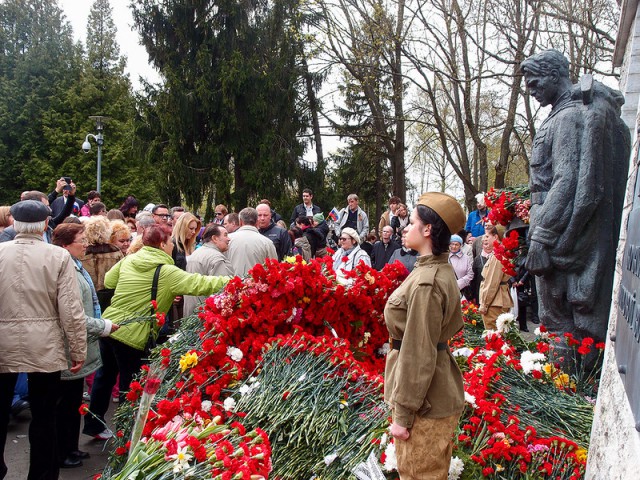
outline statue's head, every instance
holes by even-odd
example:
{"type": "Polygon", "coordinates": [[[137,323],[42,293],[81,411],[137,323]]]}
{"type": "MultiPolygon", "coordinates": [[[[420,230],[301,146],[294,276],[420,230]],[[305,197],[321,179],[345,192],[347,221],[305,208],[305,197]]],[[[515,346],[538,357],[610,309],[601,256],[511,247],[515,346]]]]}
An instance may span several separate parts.
{"type": "Polygon", "coordinates": [[[563,54],[556,50],[546,50],[531,56],[522,62],[520,69],[524,75],[527,88],[532,96],[543,106],[553,104],[556,99],[563,93],[567,84],[570,84],[569,73],[569,63],[563,54]]]}

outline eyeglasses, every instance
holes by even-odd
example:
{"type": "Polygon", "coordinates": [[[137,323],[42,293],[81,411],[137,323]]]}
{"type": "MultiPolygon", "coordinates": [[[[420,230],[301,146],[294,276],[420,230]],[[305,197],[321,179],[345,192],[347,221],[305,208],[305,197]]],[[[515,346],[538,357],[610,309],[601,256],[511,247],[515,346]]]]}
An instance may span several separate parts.
{"type": "Polygon", "coordinates": [[[224,214],[221,212],[215,212],[215,216],[221,216],[224,214]]]}
{"type": "Polygon", "coordinates": [[[172,217],[171,216],[170,214],[169,214],[153,214],[166,220],[167,220],[172,217]]]}

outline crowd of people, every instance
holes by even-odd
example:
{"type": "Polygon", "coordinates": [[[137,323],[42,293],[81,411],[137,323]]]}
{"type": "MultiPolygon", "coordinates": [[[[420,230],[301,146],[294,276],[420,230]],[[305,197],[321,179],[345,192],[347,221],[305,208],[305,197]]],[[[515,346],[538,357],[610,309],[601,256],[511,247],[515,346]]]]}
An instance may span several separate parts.
{"type": "MultiPolygon", "coordinates": [[[[0,280],[0,293],[13,300],[0,306],[0,343],[4,343],[0,367],[0,448],[4,449],[9,416],[31,407],[32,421],[30,433],[32,453],[37,446],[39,460],[31,463],[29,478],[57,478],[58,469],[78,467],[89,454],[78,449],[81,421],[78,410],[84,397],[93,415],[85,417],[82,433],[103,441],[112,436],[104,421],[111,402],[122,401],[132,379],[140,371],[149,348],[169,337],[181,317],[193,313],[209,295],[221,289],[232,276],[244,276],[255,264],[299,254],[306,261],[334,250],[333,266],[339,280],[361,263],[381,271],[387,263],[401,262],[411,274],[405,286],[393,295],[385,313],[391,336],[398,339],[388,359],[388,401],[395,410],[392,434],[406,441],[422,404],[434,395],[436,417],[446,414],[447,422],[424,423],[420,436],[450,428],[457,416],[460,385],[449,357],[438,357],[446,340],[461,327],[458,315],[461,297],[478,303],[486,327],[495,329],[496,316],[512,308],[511,285],[524,289],[530,288],[526,272],[513,279],[506,276],[491,250],[503,232],[486,222],[487,210],[481,198],[463,230],[464,213],[452,197],[425,193],[413,212],[394,195],[374,230],[369,228],[369,219],[356,194],[348,194],[346,207],[332,210],[326,217],[308,188],[302,192],[302,202],[294,207],[288,226],[267,200],[233,213],[224,205],[216,205],[214,221],[204,226],[199,216],[182,207],[151,203],[142,208],[134,196],[127,197],[119,208],[108,210],[97,191],[88,192],[85,203],[76,197],[76,184],[63,176],[50,194],[26,190],[15,205],[0,207],[0,262],[18,281],[9,281],[6,274],[0,280]],[[447,361],[446,379],[410,378],[427,381],[413,414],[406,409],[407,399],[416,393],[395,384],[403,359],[394,357],[410,325],[398,319],[413,301],[420,310],[410,328],[432,328],[416,324],[426,311],[445,311],[441,333],[432,338],[435,351],[410,357],[419,363],[447,361]],[[447,291],[446,298],[430,290],[419,300],[410,292],[422,289],[430,281],[447,291]],[[161,329],[151,322],[130,320],[137,317],[152,317],[157,311],[168,314],[161,329]],[[37,434],[56,431],[56,442],[38,443],[37,434]],[[440,385],[436,391],[427,387],[431,380],[440,385]]],[[[6,474],[6,465],[1,464],[0,479],[6,474]]]]}

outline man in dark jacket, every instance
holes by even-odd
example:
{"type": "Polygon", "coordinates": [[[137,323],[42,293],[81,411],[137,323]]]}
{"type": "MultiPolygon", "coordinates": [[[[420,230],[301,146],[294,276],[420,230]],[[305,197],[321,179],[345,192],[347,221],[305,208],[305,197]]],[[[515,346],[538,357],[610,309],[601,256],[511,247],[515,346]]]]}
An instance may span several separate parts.
{"type": "Polygon", "coordinates": [[[381,270],[388,261],[395,250],[399,249],[400,245],[392,239],[393,233],[393,228],[390,226],[385,226],[382,231],[381,240],[374,244],[371,257],[372,265],[376,270],[381,270]]]}
{"type": "Polygon", "coordinates": [[[290,254],[291,250],[291,240],[288,232],[284,229],[278,226],[272,221],[271,214],[271,208],[265,204],[261,204],[256,207],[258,214],[257,227],[260,233],[272,241],[276,249],[279,261],[282,261],[284,257],[290,254]]]}
{"type": "MultiPolygon", "coordinates": [[[[44,233],[43,237],[46,243],[51,243],[51,240],[53,229],[72,213],[75,200],[75,193],[76,189],[75,184],[72,184],[72,189],[66,198],[65,208],[55,218],[49,218],[47,230],[44,233]]],[[[33,191],[26,191],[21,194],[21,201],[30,200],[40,201],[49,208],[49,197],[43,193],[35,190],[33,191]]],[[[0,235],[0,243],[15,240],[16,232],[13,226],[8,226],[0,235]]]]}
{"type": "Polygon", "coordinates": [[[321,213],[322,211],[320,207],[312,203],[313,194],[310,188],[304,188],[302,195],[303,203],[296,206],[293,211],[290,222],[290,227],[295,226],[295,222],[297,218],[301,216],[310,217],[318,213],[321,213]]]}

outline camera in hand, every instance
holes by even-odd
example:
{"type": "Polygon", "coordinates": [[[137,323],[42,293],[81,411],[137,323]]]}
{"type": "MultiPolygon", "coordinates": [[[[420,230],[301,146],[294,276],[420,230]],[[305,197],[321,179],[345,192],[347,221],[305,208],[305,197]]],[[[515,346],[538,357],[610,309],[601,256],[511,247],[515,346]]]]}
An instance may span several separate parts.
{"type": "Polygon", "coordinates": [[[64,191],[71,191],[72,188],[70,184],[71,184],[72,180],[71,177],[63,177],[64,181],[65,179],[66,184],[63,188],[64,191]]]}

